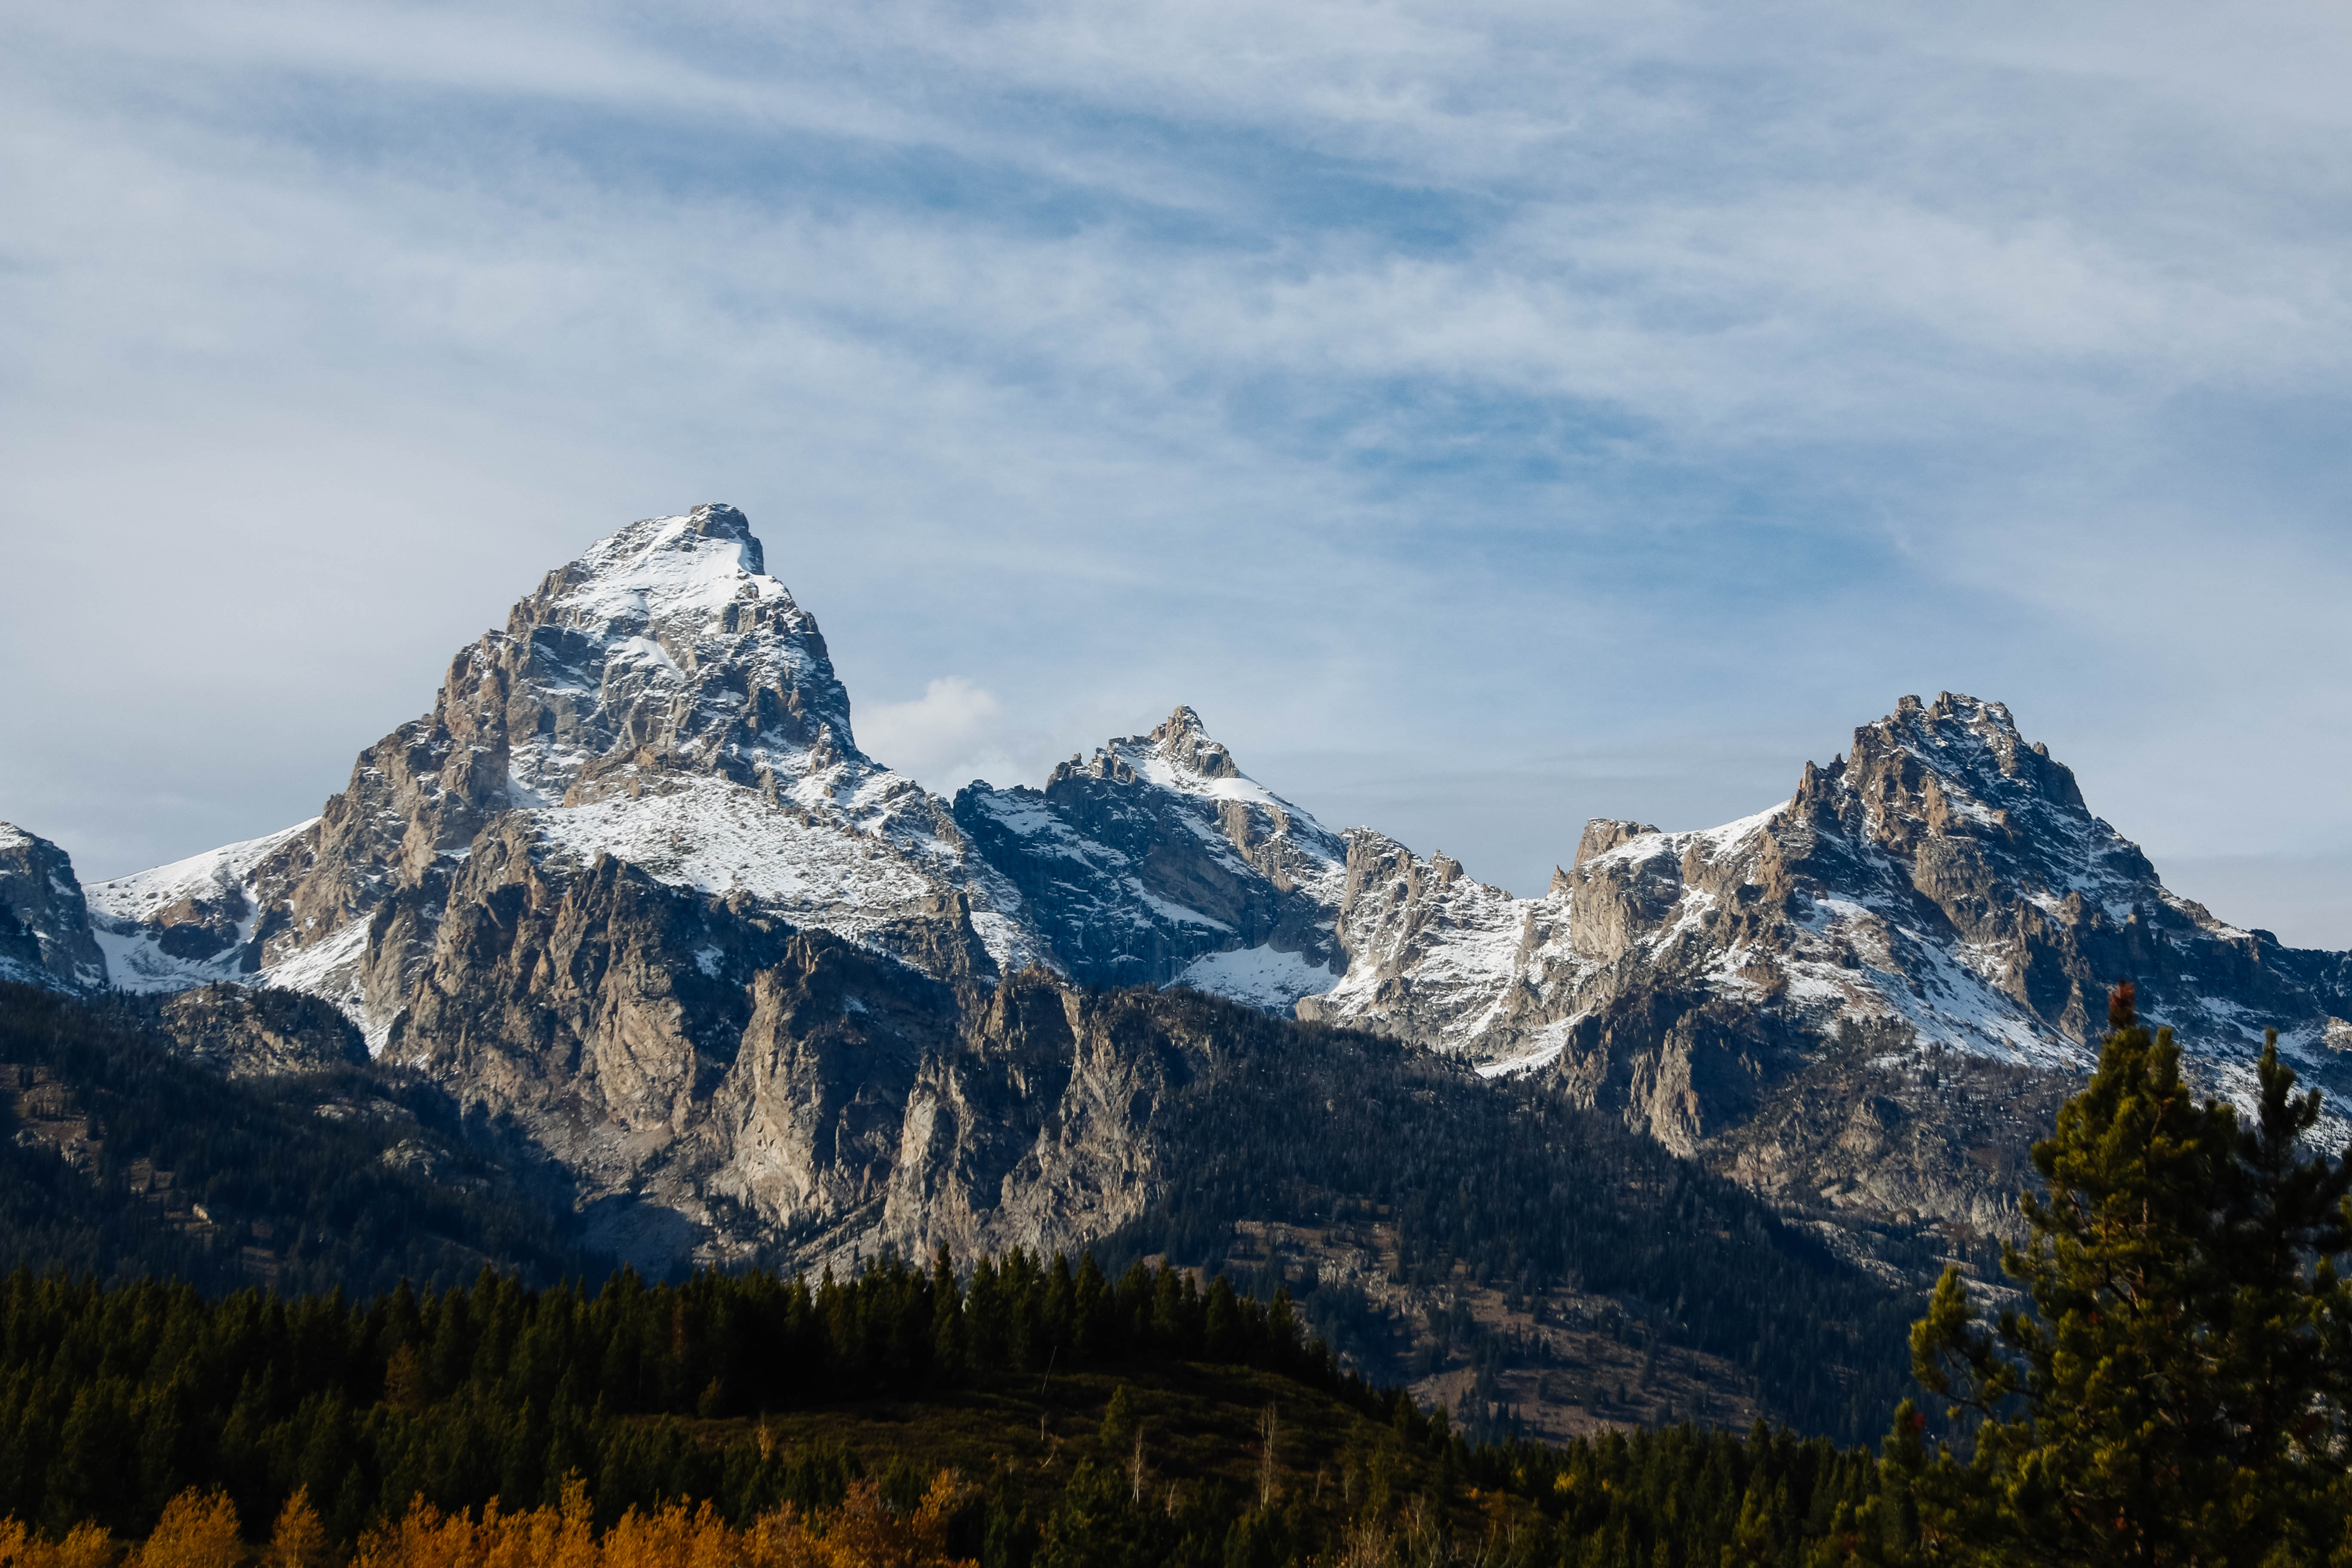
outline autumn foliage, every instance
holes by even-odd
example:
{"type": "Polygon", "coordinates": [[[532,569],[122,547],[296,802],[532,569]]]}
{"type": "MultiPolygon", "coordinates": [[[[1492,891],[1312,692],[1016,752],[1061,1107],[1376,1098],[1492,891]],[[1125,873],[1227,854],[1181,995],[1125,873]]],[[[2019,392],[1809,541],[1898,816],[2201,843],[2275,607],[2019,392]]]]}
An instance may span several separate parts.
{"type": "MultiPolygon", "coordinates": [[[[576,1478],[565,1488],[561,1504],[509,1512],[494,1500],[478,1511],[441,1510],[419,1496],[401,1517],[370,1531],[362,1539],[350,1568],[971,1568],[949,1554],[948,1521],[965,1500],[966,1487],[950,1472],[940,1473],[914,1510],[896,1514],[884,1505],[877,1484],[863,1479],[833,1509],[801,1510],[789,1503],[737,1530],[709,1503],[675,1502],[649,1510],[629,1510],[610,1529],[596,1531],[587,1489],[576,1478]]],[[[106,1531],[79,1525],[59,1541],[45,1539],[14,1519],[0,1523],[0,1568],[237,1568],[251,1556],[241,1538],[236,1510],[226,1493],[189,1489],[172,1500],[147,1541],[124,1553],[106,1531]]],[[[259,1561],[268,1568],[319,1568],[328,1560],[318,1517],[301,1493],[289,1500],[259,1561]]]]}

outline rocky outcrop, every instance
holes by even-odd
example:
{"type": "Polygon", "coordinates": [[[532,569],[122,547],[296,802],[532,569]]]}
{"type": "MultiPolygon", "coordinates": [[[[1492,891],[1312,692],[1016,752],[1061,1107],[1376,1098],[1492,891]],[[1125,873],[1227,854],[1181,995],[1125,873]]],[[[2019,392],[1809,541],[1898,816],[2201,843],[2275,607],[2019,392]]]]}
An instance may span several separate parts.
{"type": "Polygon", "coordinates": [[[0,978],[70,992],[103,989],[109,982],[105,960],[91,936],[83,890],[73,871],[70,858],[58,845],[8,824],[0,823],[0,978]]]}
{"type": "Polygon", "coordinates": [[[158,1019],[161,1030],[187,1058],[233,1079],[260,1079],[319,1073],[367,1063],[370,1059],[358,1030],[337,1008],[317,998],[284,990],[217,983],[172,995],[159,1004],[158,1019]]]}
{"type": "Polygon", "coordinates": [[[1349,832],[1346,877],[1337,911],[1337,932],[1351,957],[1344,978],[1327,993],[1300,1000],[1297,1015],[1304,1019],[1368,1027],[1450,1051],[1482,1050],[1497,1014],[1527,982],[1529,963],[1566,935],[1566,905],[1556,900],[1527,901],[1467,877],[1459,863],[1439,853],[1422,858],[1386,836],[1360,828],[1349,832]]]}

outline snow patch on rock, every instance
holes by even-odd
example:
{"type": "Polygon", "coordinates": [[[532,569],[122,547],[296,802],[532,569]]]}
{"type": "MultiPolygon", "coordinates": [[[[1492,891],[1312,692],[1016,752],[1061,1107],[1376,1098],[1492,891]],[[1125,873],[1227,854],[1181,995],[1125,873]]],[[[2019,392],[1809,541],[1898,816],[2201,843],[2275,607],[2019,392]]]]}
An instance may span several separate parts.
{"type": "Polygon", "coordinates": [[[1300,955],[1263,945],[1205,954],[1190,963],[1172,983],[1271,1012],[1290,1012],[1301,997],[1327,992],[1340,980],[1339,973],[1300,955]]]}

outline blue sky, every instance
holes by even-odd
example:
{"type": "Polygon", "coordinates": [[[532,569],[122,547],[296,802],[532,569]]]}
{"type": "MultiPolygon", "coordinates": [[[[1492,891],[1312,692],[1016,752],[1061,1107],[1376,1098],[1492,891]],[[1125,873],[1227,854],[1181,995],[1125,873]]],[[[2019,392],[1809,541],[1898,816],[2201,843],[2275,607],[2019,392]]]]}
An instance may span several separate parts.
{"type": "Polygon", "coordinates": [[[976,774],[1013,783],[1189,701],[1255,774],[1337,826],[1364,820],[1528,892],[1595,814],[1696,826],[1762,807],[1906,691],[2000,697],[2183,890],[2294,940],[2352,946],[2352,672],[2344,608],[2352,582],[2351,12],[2307,5],[2169,6],[1564,5],[243,6],[196,3],[0,9],[0,815],[65,842],[87,876],[119,873],[311,814],[363,744],[425,708],[446,659],[549,568],[621,521],[718,499],[746,508],[779,574],[824,624],[870,750],[944,789],[976,774]]]}

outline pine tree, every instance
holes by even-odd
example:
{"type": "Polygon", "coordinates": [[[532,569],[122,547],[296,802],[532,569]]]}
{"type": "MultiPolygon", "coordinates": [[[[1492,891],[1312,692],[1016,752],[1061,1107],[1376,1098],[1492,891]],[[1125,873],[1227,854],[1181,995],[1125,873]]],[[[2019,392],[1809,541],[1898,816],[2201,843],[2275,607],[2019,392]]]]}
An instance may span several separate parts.
{"type": "Polygon", "coordinates": [[[1990,1326],[1979,1319],[1958,1268],[1947,1270],[1911,1340],[1916,1375],[1946,1402],[1968,1457],[1918,1441],[1919,1420],[1906,1402],[1886,1452],[1909,1514],[1899,1530],[1929,1562],[2248,1564],[2322,1560],[2343,1529],[2345,1400],[2352,1386],[2352,1300],[2336,1277],[2334,1258],[2352,1245],[2352,1165],[2305,1154],[2299,1143],[2319,1119],[2318,1095],[2297,1095],[2272,1037],[2261,1061],[2259,1122],[2244,1129],[2229,1104],[2196,1101],[2180,1079],[2180,1053],[2168,1028],[2153,1034],[2138,1022],[2129,983],[2116,988],[2097,1073],[2061,1111],[2055,1135],[2032,1150],[2048,1193],[2020,1198],[2031,1242],[2003,1248],[2003,1268],[2030,1296],[2032,1310],[2004,1310],[1990,1326]]]}

